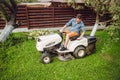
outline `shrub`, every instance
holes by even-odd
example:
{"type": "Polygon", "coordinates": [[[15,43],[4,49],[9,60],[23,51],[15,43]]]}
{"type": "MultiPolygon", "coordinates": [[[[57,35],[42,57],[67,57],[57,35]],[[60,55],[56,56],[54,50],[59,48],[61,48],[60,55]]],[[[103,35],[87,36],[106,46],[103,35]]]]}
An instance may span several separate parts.
{"type": "Polygon", "coordinates": [[[52,31],[48,30],[35,30],[30,32],[29,31],[28,38],[31,39],[35,39],[36,40],[38,36],[46,35],[49,34],[56,33],[58,31],[54,31],[50,30],[52,31]]]}

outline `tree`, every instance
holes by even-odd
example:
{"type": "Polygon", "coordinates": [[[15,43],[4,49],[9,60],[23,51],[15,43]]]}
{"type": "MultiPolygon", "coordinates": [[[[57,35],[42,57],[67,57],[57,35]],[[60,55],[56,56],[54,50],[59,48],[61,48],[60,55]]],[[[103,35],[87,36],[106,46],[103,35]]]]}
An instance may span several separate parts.
{"type": "Polygon", "coordinates": [[[1,12],[3,16],[5,21],[6,22],[5,27],[1,34],[0,35],[0,42],[4,42],[10,34],[14,29],[20,26],[21,22],[22,21],[17,21],[16,19],[17,7],[17,3],[21,1],[22,2],[34,2],[38,0],[0,0],[0,14],[1,12]],[[9,10],[7,11],[6,8],[7,9],[9,10]],[[10,12],[11,13],[7,12],[10,11],[10,12]]]}
{"type": "Polygon", "coordinates": [[[17,6],[15,1],[13,0],[8,0],[10,1],[4,0],[0,0],[0,11],[4,17],[4,18],[6,22],[5,27],[0,36],[0,42],[4,42],[9,35],[12,31],[13,30],[20,25],[20,23],[16,21],[16,20],[17,6]],[[9,14],[6,9],[7,9],[11,12],[9,14]],[[16,23],[17,23],[17,24],[16,25],[16,23]]]}
{"type": "Polygon", "coordinates": [[[102,16],[108,12],[109,12],[109,10],[110,4],[112,0],[93,0],[95,1],[91,0],[85,0],[86,7],[87,6],[92,7],[96,13],[96,19],[95,24],[91,33],[90,36],[94,36],[96,31],[99,24],[100,18],[102,16]]]}

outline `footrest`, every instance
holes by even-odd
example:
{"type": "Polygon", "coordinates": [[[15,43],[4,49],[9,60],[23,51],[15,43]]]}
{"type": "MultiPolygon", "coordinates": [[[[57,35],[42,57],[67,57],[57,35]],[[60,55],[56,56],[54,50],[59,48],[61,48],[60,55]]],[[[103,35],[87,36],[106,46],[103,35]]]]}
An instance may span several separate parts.
{"type": "Polygon", "coordinates": [[[55,51],[59,52],[57,53],[68,53],[72,51],[68,50],[60,51],[59,49],[55,51]]]}

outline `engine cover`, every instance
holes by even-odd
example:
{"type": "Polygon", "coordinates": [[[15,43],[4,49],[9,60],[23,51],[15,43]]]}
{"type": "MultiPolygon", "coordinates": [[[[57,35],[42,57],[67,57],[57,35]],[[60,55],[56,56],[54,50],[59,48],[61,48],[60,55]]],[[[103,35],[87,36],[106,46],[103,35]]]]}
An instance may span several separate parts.
{"type": "Polygon", "coordinates": [[[62,40],[61,36],[58,34],[49,34],[51,35],[47,35],[38,37],[38,38],[37,42],[36,47],[38,51],[43,51],[45,47],[46,48],[49,47],[54,46],[60,43],[62,40]]]}

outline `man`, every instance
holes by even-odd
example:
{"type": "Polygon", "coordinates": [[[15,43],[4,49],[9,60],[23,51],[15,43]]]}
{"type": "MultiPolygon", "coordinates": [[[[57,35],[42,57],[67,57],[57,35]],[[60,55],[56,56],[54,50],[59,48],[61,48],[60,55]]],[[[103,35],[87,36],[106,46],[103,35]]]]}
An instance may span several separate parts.
{"type": "Polygon", "coordinates": [[[61,32],[65,32],[66,34],[66,38],[65,42],[64,47],[63,47],[59,50],[62,51],[67,50],[67,46],[70,39],[71,38],[76,36],[80,36],[78,39],[77,37],[78,40],[82,38],[85,33],[85,28],[84,23],[83,23],[81,14],[77,14],[76,18],[73,18],[68,22],[63,26],[65,27],[61,27],[63,28],[59,31],[61,32]],[[65,30],[66,26],[67,28],[68,26],[72,26],[70,30],[65,30]],[[80,34],[80,30],[81,28],[82,30],[82,31],[81,35],[80,34]]]}

